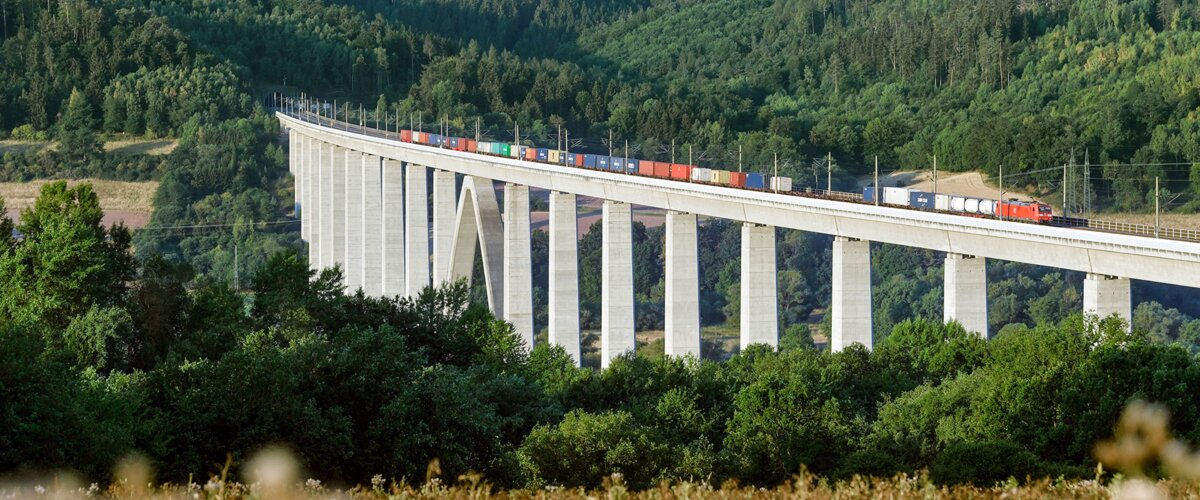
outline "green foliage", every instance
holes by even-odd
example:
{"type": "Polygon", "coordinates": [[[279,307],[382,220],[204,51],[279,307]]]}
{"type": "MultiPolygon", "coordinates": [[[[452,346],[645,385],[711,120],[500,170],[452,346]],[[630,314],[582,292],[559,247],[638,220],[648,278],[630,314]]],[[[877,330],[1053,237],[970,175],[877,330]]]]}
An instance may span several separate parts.
{"type": "Polygon", "coordinates": [[[126,366],[133,337],[133,320],[127,311],[118,307],[93,307],[84,314],[73,318],[63,334],[63,348],[74,355],[76,368],[91,368],[105,373],[115,367],[126,366]]]}
{"type": "Polygon", "coordinates": [[[629,485],[636,488],[645,488],[651,484],[664,459],[665,449],[650,439],[647,429],[639,427],[628,412],[617,412],[594,414],[581,411],[571,411],[557,425],[535,427],[526,439],[520,450],[521,457],[537,483],[570,487],[596,487],[604,477],[619,472],[629,485]]]}
{"type": "Polygon", "coordinates": [[[1014,443],[1006,441],[988,441],[990,442],[957,443],[950,445],[939,455],[930,468],[930,479],[941,485],[970,484],[981,486],[990,486],[1010,478],[1023,479],[1027,476],[1036,476],[1040,471],[1037,457],[1014,443]]]}
{"type": "Polygon", "coordinates": [[[101,155],[101,145],[96,136],[94,131],[96,127],[92,115],[92,109],[85,96],[78,91],[73,89],[70,95],[67,107],[58,125],[59,152],[66,160],[77,163],[84,163],[101,155]]]}
{"type": "MultiPolygon", "coordinates": [[[[0,255],[0,280],[6,293],[0,295],[0,316],[7,322],[30,325],[46,325],[64,329],[74,316],[85,312],[94,305],[123,305],[126,285],[133,276],[134,264],[128,254],[130,239],[128,232],[120,225],[108,229],[101,225],[102,213],[95,193],[87,183],[71,188],[61,182],[44,184],[35,205],[22,211],[21,222],[17,227],[23,237],[0,255]]],[[[57,345],[62,343],[56,339],[50,342],[57,345]]]]}

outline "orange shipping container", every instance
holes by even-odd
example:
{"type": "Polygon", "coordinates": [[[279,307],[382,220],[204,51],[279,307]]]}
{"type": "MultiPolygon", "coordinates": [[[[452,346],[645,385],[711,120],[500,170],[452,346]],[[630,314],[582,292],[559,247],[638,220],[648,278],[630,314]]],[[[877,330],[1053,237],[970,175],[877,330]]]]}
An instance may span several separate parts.
{"type": "Polygon", "coordinates": [[[469,140],[466,140],[466,151],[473,153],[477,152],[477,145],[476,141],[467,139],[469,140]]]}
{"type": "Polygon", "coordinates": [[[412,131],[405,129],[400,132],[400,137],[402,142],[412,142],[412,131]]]}
{"type": "Polygon", "coordinates": [[[665,179],[670,177],[670,164],[665,162],[653,162],[654,166],[653,176],[656,177],[665,179]]]}
{"type": "Polygon", "coordinates": [[[655,162],[643,160],[638,163],[638,174],[646,176],[654,176],[654,166],[655,162]]]}
{"type": "Polygon", "coordinates": [[[746,174],[742,172],[730,172],[730,185],[738,187],[745,187],[746,181],[746,174]]]}
{"type": "Polygon", "coordinates": [[[669,177],[672,179],[683,180],[690,180],[692,166],[680,164],[671,164],[670,167],[669,177]]]}

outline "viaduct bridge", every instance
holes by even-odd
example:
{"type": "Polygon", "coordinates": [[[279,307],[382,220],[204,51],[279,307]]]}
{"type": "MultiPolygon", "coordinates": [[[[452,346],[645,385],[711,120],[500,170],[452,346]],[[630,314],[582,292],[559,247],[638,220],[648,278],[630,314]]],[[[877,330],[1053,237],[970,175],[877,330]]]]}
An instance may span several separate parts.
{"type": "Polygon", "coordinates": [[[481,251],[489,308],[510,323],[531,347],[534,339],[531,270],[529,188],[549,189],[549,342],[562,346],[580,362],[576,196],[603,199],[601,339],[601,366],[635,347],[632,204],[665,209],[665,351],[668,356],[699,355],[701,346],[697,249],[697,215],[742,221],[740,341],[743,348],[754,343],[778,344],[775,227],[834,235],[831,349],[838,351],[856,342],[872,348],[872,321],[870,240],[946,252],[944,318],[960,322],[967,330],[988,336],[985,258],[1001,259],[1085,272],[1084,310],[1131,319],[1131,278],[1200,288],[1200,244],[1132,235],[1107,233],[728,188],[474,154],[399,141],[398,135],[289,111],[276,114],[289,136],[289,168],[295,179],[296,205],[313,267],[343,266],[347,286],[375,296],[413,296],[426,286],[471,277],[477,244],[481,251]],[[503,207],[498,203],[493,181],[503,181],[503,207]]]}

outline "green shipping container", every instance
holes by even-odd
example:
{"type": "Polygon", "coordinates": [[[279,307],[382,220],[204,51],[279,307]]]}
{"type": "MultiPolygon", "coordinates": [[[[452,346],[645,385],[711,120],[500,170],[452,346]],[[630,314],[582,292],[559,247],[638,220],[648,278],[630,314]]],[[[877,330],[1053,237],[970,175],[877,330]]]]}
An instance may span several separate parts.
{"type": "Polygon", "coordinates": [[[500,144],[500,149],[499,154],[506,156],[510,156],[510,147],[512,147],[508,144],[500,144]]]}

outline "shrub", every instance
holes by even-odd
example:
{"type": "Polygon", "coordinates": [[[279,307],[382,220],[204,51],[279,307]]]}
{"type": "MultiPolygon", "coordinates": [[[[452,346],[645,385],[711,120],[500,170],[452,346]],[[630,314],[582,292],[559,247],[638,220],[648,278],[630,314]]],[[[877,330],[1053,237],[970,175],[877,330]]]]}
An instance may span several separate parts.
{"type": "Polygon", "coordinates": [[[1010,478],[1024,479],[1025,477],[1039,475],[1041,468],[1038,458],[1018,445],[1009,441],[986,441],[982,442],[960,442],[949,445],[935,460],[930,469],[930,478],[939,485],[971,484],[979,486],[990,486],[1010,478]]]}
{"type": "Polygon", "coordinates": [[[46,132],[37,130],[31,124],[24,124],[13,129],[11,136],[11,138],[15,140],[34,141],[43,141],[47,139],[46,132]]]}

